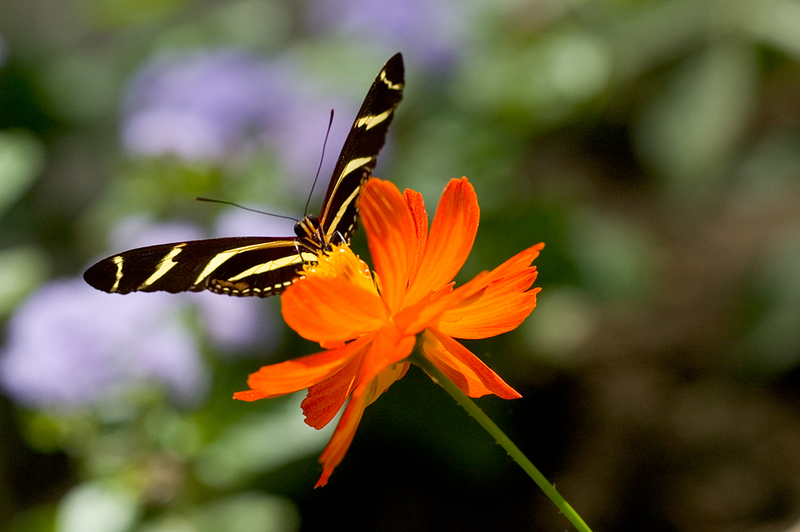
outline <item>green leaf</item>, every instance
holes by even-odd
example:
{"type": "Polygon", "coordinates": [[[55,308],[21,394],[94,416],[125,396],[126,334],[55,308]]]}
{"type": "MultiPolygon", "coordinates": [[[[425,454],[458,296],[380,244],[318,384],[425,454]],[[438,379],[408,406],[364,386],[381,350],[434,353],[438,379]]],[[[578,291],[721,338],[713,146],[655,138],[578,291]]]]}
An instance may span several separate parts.
{"type": "Polygon", "coordinates": [[[17,247],[0,251],[0,317],[9,314],[18,303],[32,290],[46,280],[49,270],[47,258],[43,252],[35,248],[29,247],[17,247]]]}
{"type": "Polygon", "coordinates": [[[97,482],[92,482],[79,485],[68,492],[59,504],[56,520],[56,531],[61,532],[127,532],[136,520],[139,509],[135,496],[127,490],[97,482]]]}
{"type": "Polygon", "coordinates": [[[0,214],[18,200],[40,174],[44,166],[45,158],[45,151],[43,145],[33,134],[23,131],[2,131],[0,135],[0,214]]]}

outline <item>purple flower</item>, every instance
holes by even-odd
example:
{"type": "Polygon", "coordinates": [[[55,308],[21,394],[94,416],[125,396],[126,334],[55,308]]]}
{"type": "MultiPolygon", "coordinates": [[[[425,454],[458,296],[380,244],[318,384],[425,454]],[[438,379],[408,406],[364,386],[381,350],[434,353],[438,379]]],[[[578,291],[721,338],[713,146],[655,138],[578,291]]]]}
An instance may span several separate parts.
{"type": "Polygon", "coordinates": [[[7,340],[0,358],[0,384],[15,401],[31,407],[74,407],[93,404],[148,383],[159,383],[165,387],[173,399],[183,404],[195,402],[206,394],[208,377],[194,340],[183,322],[184,304],[168,294],[132,294],[123,298],[102,293],[89,288],[81,278],[49,282],[17,308],[8,325],[7,340]]]}
{"type": "MultiPolygon", "coordinates": [[[[280,339],[280,330],[272,308],[259,298],[234,298],[208,293],[197,294],[133,293],[122,297],[93,290],[81,278],[49,282],[19,306],[8,323],[6,344],[0,350],[0,384],[12,399],[29,407],[75,407],[92,405],[153,382],[162,385],[176,402],[190,404],[202,398],[208,389],[209,376],[200,356],[197,341],[190,327],[191,310],[195,309],[202,325],[200,329],[215,346],[227,352],[255,347],[268,352],[280,339]]],[[[203,236],[196,226],[185,224],[155,224],[142,217],[126,219],[114,232],[114,250],[198,238],[203,236]]],[[[256,220],[264,218],[242,211],[233,215],[244,218],[246,213],[256,220]]],[[[234,224],[229,221],[221,223],[234,231],[234,224]]]]}
{"type": "Polygon", "coordinates": [[[204,231],[194,224],[177,222],[169,223],[157,223],[144,215],[127,217],[115,225],[109,236],[109,248],[115,251],[120,251],[133,248],[189,240],[195,240],[205,238],[204,231]]]}
{"type": "Polygon", "coordinates": [[[403,51],[409,64],[413,63],[418,68],[437,71],[452,65],[464,47],[467,17],[465,4],[456,0],[311,0],[308,10],[311,26],[318,31],[326,29],[361,39],[366,39],[384,49],[387,54],[397,51],[403,51]]]}
{"type": "Polygon", "coordinates": [[[217,161],[264,146],[271,147],[277,156],[281,171],[294,192],[301,197],[308,194],[319,163],[330,110],[336,108],[336,116],[329,136],[327,153],[320,180],[324,192],[338,154],[355,116],[357,101],[347,106],[340,96],[320,88],[320,82],[311,75],[302,73],[292,58],[265,60],[241,52],[228,50],[162,57],[142,69],[132,80],[127,92],[122,129],[122,141],[128,153],[145,156],[175,156],[187,160],[217,161]]]}
{"type": "Polygon", "coordinates": [[[150,156],[173,155],[190,160],[216,160],[260,142],[269,129],[279,120],[291,95],[285,69],[280,64],[268,62],[243,52],[229,50],[167,56],[156,60],[135,75],[128,90],[125,106],[122,140],[126,149],[133,154],[150,156]]]}
{"type": "MultiPolygon", "coordinates": [[[[315,196],[320,203],[337,159],[357,112],[359,102],[352,101],[348,106],[345,100],[329,93],[322,93],[315,90],[307,90],[295,95],[295,99],[287,107],[287,112],[270,140],[279,155],[282,172],[289,177],[288,182],[296,195],[303,197],[309,195],[320,162],[323,146],[325,146],[325,156],[319,175],[315,196]],[[336,111],[326,143],[325,138],[331,109],[336,111]]],[[[309,80],[304,83],[298,81],[298,86],[315,86],[309,80]]],[[[364,86],[364,95],[368,86],[364,86]]]]}
{"type": "Polygon", "coordinates": [[[208,292],[191,294],[191,301],[199,308],[203,331],[209,338],[217,349],[218,354],[227,358],[252,353],[254,348],[258,348],[257,355],[261,358],[267,358],[281,340],[283,331],[276,316],[277,312],[271,301],[265,301],[260,298],[245,298],[225,296],[208,292]]]}

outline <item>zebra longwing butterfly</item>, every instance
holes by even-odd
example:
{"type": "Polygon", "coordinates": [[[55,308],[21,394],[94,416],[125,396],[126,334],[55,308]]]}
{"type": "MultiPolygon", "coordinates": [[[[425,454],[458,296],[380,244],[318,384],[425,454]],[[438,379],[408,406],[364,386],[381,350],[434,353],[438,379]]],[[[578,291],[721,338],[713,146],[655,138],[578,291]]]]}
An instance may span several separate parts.
{"type": "Polygon", "coordinates": [[[265,297],[278,294],[291,284],[304,264],[316,262],[319,254],[330,250],[333,244],[348,243],[356,228],[360,193],[375,167],[378,153],[382,147],[395,110],[401,99],[404,82],[404,69],[402,57],[398,52],[387,61],[370,88],[350,130],[334,169],[319,216],[307,215],[295,225],[293,237],[229,237],[172,243],[133,249],[104,259],[90,267],[84,274],[85,282],[104,292],[126,294],[135,291],[159,291],[176,292],[205,290],[235,296],[254,296],[265,297]]]}

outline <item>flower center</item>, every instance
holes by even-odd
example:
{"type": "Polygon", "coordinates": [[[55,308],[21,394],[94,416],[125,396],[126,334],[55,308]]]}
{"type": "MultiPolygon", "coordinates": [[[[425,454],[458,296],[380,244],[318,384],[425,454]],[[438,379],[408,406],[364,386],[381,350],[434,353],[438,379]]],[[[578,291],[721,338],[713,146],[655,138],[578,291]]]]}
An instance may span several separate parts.
{"type": "Polygon", "coordinates": [[[317,264],[306,264],[302,272],[303,276],[310,277],[334,278],[335,277],[344,278],[362,288],[375,292],[376,288],[368,265],[357,256],[348,245],[334,245],[330,252],[319,254],[317,264]]]}

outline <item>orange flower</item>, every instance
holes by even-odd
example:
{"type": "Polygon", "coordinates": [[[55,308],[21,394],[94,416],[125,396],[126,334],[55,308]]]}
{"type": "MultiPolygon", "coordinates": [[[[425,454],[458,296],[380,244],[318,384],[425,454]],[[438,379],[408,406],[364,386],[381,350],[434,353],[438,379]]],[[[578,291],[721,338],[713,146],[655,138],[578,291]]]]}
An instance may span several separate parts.
{"type": "Polygon", "coordinates": [[[429,233],[427,216],[421,194],[407,189],[403,195],[392,183],[372,178],[367,184],[360,202],[360,211],[376,273],[374,280],[365,264],[346,246],[335,250],[304,270],[304,278],[287,289],[282,296],[282,312],[287,324],[303,337],[321,344],[326,351],[262,368],[248,378],[249,390],[236,393],[234,398],[249,401],[278,396],[308,388],[308,394],[302,405],[307,424],[318,429],[330,422],[349,397],[349,401],[331,439],[320,458],[324,472],[315,487],[324,486],[335,467],[341,462],[352,440],[365,408],[408,370],[408,358],[420,333],[422,353],[469,396],[478,397],[490,393],[509,400],[521,396],[455,338],[473,339],[490,337],[516,328],[534,309],[539,288],[530,289],[538,273],[532,264],[544,244],[528,248],[489,272],[484,272],[462,286],[454,288],[453,278],[463,265],[473,245],[480,214],[474,189],[465,178],[450,181],[443,193],[429,233]]]}

